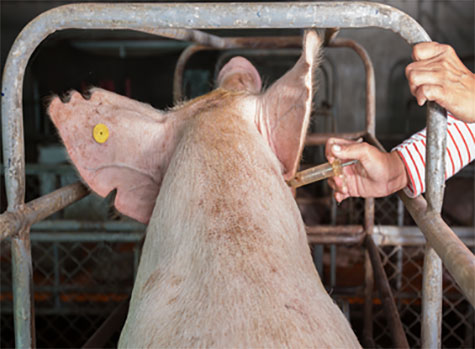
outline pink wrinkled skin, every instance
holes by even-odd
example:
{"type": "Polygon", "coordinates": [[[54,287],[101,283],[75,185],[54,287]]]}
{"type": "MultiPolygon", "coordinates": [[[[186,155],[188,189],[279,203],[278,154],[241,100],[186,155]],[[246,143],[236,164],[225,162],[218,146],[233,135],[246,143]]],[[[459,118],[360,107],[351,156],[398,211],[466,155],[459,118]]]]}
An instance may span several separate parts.
{"type": "Polygon", "coordinates": [[[89,101],[74,92],[67,104],[57,98],[52,101],[49,112],[79,173],[92,190],[103,196],[116,189],[116,206],[118,210],[140,221],[149,223],[126,322],[120,336],[119,347],[137,348],[244,347],[313,347],[342,348],[361,347],[344,316],[325,291],[312,262],[304,225],[291,191],[285,182],[296,173],[309,120],[313,93],[313,72],[318,64],[320,40],[314,31],[305,34],[302,56],[295,66],[265,92],[261,92],[261,79],[254,67],[242,57],[232,59],[219,74],[217,90],[165,112],[155,110],[149,106],[103,90],[93,90],[89,101]],[[91,132],[99,122],[109,127],[109,138],[103,143],[96,143],[91,132]]]}

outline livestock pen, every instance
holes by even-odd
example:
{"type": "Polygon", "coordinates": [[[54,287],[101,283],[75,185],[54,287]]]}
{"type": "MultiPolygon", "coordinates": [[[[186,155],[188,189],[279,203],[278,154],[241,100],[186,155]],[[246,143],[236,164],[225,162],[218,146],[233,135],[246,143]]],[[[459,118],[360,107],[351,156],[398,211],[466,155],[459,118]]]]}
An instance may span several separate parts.
{"type": "MultiPolygon", "coordinates": [[[[15,347],[53,346],[85,347],[114,346],[113,338],[121,328],[138,261],[145,226],[122,218],[112,220],[109,203],[85,197],[89,193],[81,183],[68,184],[74,176],[73,168],[61,164],[61,155],[51,156],[59,147],[40,147],[38,158],[59,160],[26,165],[23,119],[23,87],[28,61],[42,41],[54,32],[69,29],[105,30],[112,29],[130,30],[170,39],[167,43],[181,50],[177,55],[172,84],[164,87],[172,91],[174,100],[192,97],[201,91],[194,82],[203,70],[186,71],[187,64],[196,54],[211,53],[217,69],[230,54],[254,55],[256,60],[293,57],[300,45],[299,28],[326,28],[328,50],[344,47],[353,50],[362,61],[365,71],[365,120],[363,130],[339,133],[334,122],[338,106],[335,90],[342,82],[337,80],[335,71],[340,68],[330,59],[326,59],[320,72],[322,84],[313,117],[320,127],[307,136],[304,166],[323,161],[321,147],[334,134],[348,138],[362,138],[377,145],[375,118],[376,95],[374,71],[370,57],[363,47],[353,40],[337,38],[336,31],[327,28],[355,28],[376,27],[392,30],[410,44],[431,40],[423,28],[409,16],[391,6],[375,3],[312,2],[292,3],[188,4],[73,4],[52,9],[33,20],[16,39],[5,65],[2,84],[2,129],[5,190],[9,208],[0,216],[2,244],[1,257],[2,346],[13,346],[9,338],[15,338],[15,347]],[[68,206],[81,199],[93,212],[81,218],[82,209],[68,206]],[[232,36],[234,30],[245,32],[246,36],[232,36]]],[[[457,228],[454,234],[440,216],[444,188],[445,111],[436,105],[428,107],[428,169],[426,198],[409,199],[403,194],[383,199],[351,199],[338,206],[330,198],[328,186],[316,185],[305,191],[297,191],[297,201],[308,226],[307,230],[316,265],[329,292],[347,315],[364,347],[437,347],[441,341],[446,346],[473,347],[473,305],[475,301],[475,263],[473,255],[465,246],[474,247],[473,214],[471,225],[457,228]],[[403,209],[402,201],[418,226],[419,230],[403,209]],[[324,207],[316,220],[315,207],[324,207]],[[425,245],[426,239],[435,251],[425,245]]],[[[473,165],[462,173],[473,182],[473,165]]],[[[50,126],[40,118],[38,123],[45,133],[50,126]]],[[[84,50],[99,44],[79,42],[84,50]]]]}

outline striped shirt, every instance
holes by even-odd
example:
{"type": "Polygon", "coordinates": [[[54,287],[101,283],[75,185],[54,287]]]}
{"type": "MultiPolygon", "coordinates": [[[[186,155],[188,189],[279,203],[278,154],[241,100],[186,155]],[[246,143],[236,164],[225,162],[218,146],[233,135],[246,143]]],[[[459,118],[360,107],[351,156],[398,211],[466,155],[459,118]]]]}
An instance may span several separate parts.
{"type": "MultiPolygon", "coordinates": [[[[466,123],[456,119],[448,112],[447,125],[447,144],[445,160],[446,161],[445,172],[445,180],[454,175],[462,168],[475,159],[475,123],[466,123]]],[[[405,165],[408,176],[408,185],[405,191],[410,197],[415,197],[425,191],[426,133],[426,129],[418,132],[402,143],[394,148],[399,154],[405,165]]]]}

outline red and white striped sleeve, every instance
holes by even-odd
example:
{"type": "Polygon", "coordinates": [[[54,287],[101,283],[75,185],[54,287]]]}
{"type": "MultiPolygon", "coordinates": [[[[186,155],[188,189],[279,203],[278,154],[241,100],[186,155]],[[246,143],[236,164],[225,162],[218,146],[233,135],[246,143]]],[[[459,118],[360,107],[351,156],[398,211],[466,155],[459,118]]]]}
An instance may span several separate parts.
{"type": "MultiPolygon", "coordinates": [[[[462,168],[475,159],[475,123],[466,123],[454,118],[450,113],[448,113],[447,126],[447,141],[445,175],[446,180],[454,175],[462,168]]],[[[425,183],[426,129],[421,130],[393,149],[397,151],[404,162],[409,179],[409,183],[405,190],[410,197],[415,197],[425,191],[425,183]]]]}

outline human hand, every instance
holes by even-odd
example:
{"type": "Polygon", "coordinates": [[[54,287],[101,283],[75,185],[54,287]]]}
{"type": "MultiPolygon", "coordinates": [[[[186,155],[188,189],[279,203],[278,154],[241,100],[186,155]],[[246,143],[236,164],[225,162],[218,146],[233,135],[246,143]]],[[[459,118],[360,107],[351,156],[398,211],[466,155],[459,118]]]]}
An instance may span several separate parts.
{"type": "Polygon", "coordinates": [[[452,47],[434,42],[425,42],[414,46],[412,55],[414,62],[410,64],[406,67],[406,74],[411,92],[416,98],[419,105],[421,106],[427,101],[434,101],[444,108],[451,112],[453,116],[463,121],[470,123],[475,122],[475,76],[461,61],[452,47]]]}
{"type": "Polygon", "coordinates": [[[327,158],[330,163],[337,159],[342,161],[355,160],[360,160],[356,164],[342,168],[342,175],[333,177],[328,180],[329,186],[335,190],[334,196],[338,203],[351,196],[356,197],[381,197],[389,195],[403,188],[407,185],[408,181],[404,163],[397,152],[385,153],[367,143],[353,141],[335,138],[329,138],[326,144],[325,153],[327,158]]]}

